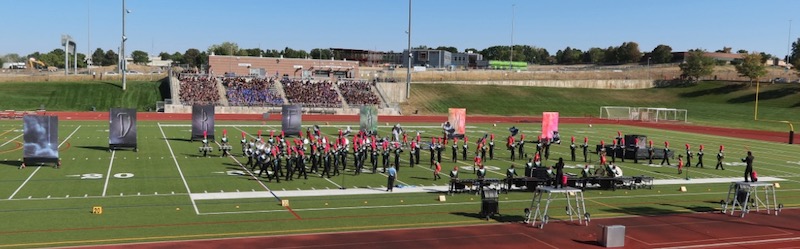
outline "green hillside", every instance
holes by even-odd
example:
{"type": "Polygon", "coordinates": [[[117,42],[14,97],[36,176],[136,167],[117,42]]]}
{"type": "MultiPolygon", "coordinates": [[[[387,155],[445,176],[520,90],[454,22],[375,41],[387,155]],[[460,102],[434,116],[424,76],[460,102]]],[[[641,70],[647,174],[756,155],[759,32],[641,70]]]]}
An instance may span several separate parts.
{"type": "Polygon", "coordinates": [[[150,108],[154,110],[156,102],[169,97],[168,84],[160,81],[150,82],[133,81],[127,83],[127,91],[122,91],[120,82],[36,82],[0,83],[0,97],[3,110],[34,110],[39,108],[43,105],[46,110],[53,111],[89,111],[93,106],[98,110],[107,110],[112,107],[119,107],[136,108],[140,111],[146,111],[150,108]]]}
{"type": "MultiPolygon", "coordinates": [[[[786,130],[787,125],[773,122],[753,122],[756,86],[749,87],[746,83],[702,82],[695,85],[686,85],[649,89],[627,90],[607,90],[506,86],[451,85],[441,84],[413,84],[409,104],[404,107],[404,113],[411,113],[418,110],[420,114],[445,114],[450,107],[466,107],[468,114],[538,116],[545,111],[558,111],[563,116],[590,116],[595,117],[599,116],[601,106],[625,106],[679,108],[688,110],[689,122],[698,124],[778,130],[786,130]]],[[[759,98],[759,120],[784,120],[800,122],[800,84],[761,84],[759,98]]]]}

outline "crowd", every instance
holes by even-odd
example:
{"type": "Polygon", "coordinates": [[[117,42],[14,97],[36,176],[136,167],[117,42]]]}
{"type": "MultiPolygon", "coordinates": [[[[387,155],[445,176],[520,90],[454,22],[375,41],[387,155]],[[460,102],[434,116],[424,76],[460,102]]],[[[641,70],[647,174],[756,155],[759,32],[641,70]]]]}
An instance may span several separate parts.
{"type": "Polygon", "coordinates": [[[241,77],[235,77],[231,78],[224,78],[222,82],[223,86],[226,88],[226,96],[229,102],[230,106],[279,106],[283,104],[283,101],[279,94],[274,90],[274,86],[275,82],[274,78],[263,79],[255,78],[249,79],[241,77]]]}
{"type": "Polygon", "coordinates": [[[376,105],[381,103],[377,95],[372,91],[373,83],[365,81],[351,80],[347,80],[343,81],[340,81],[337,83],[340,90],[347,103],[351,105],[376,105]]]}
{"type": "Polygon", "coordinates": [[[219,92],[216,85],[216,79],[209,76],[181,76],[179,80],[180,89],[179,93],[180,101],[185,104],[189,105],[198,104],[207,104],[218,105],[220,100],[219,92]]]}
{"type": "Polygon", "coordinates": [[[342,105],[341,100],[333,87],[334,87],[333,83],[326,81],[321,81],[317,82],[313,81],[306,81],[295,79],[289,79],[285,78],[280,81],[283,84],[286,97],[291,104],[301,104],[305,107],[321,107],[340,108],[342,105]]]}

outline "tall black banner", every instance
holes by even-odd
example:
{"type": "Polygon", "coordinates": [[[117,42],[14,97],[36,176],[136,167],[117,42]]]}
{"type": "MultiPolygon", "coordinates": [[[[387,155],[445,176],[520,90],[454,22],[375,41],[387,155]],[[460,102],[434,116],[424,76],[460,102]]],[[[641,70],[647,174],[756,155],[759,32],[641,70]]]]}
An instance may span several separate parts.
{"type": "Polygon", "coordinates": [[[23,117],[24,125],[23,129],[24,131],[23,135],[24,143],[23,156],[25,164],[31,164],[49,162],[57,162],[59,157],[58,150],[59,143],[58,138],[58,116],[52,116],[26,115],[23,117]]]}
{"type": "Polygon", "coordinates": [[[137,144],[137,114],[136,109],[120,108],[111,108],[109,118],[110,118],[109,127],[109,147],[112,149],[119,147],[131,147],[136,148],[137,144]]]}
{"type": "Polygon", "coordinates": [[[302,117],[302,107],[299,105],[282,105],[282,129],[286,135],[298,135],[301,133],[302,117]]]}
{"type": "Polygon", "coordinates": [[[209,139],[214,139],[214,105],[192,105],[192,135],[191,139],[193,140],[197,139],[201,140],[204,136],[204,132],[206,132],[209,139]]]}

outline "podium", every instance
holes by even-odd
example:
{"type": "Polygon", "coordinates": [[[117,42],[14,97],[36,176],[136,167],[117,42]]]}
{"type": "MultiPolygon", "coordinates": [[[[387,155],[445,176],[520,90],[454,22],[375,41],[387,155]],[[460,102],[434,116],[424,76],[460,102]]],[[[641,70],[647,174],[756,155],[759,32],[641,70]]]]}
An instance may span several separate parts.
{"type": "Polygon", "coordinates": [[[541,229],[548,223],[550,218],[548,214],[549,208],[554,197],[558,197],[563,196],[567,203],[566,211],[570,218],[570,221],[573,221],[573,216],[577,216],[579,224],[584,224],[588,226],[590,219],[590,214],[586,211],[583,193],[581,189],[571,187],[557,188],[549,186],[540,186],[536,188],[531,204],[530,208],[526,209],[525,212],[526,217],[524,222],[536,226],[537,221],[539,221],[539,228],[541,229]],[[542,198],[547,195],[544,207],[542,207],[542,198]],[[572,205],[572,196],[574,197],[575,206],[572,205]]]}
{"type": "Polygon", "coordinates": [[[774,184],[767,182],[747,182],[739,181],[730,183],[728,194],[725,201],[723,204],[723,214],[730,210],[730,215],[734,215],[734,214],[738,208],[741,213],[742,219],[745,215],[745,214],[750,212],[751,206],[748,204],[752,201],[757,213],[762,207],[770,214],[771,209],[777,216],[783,204],[777,204],[777,199],[774,184]],[[758,194],[763,190],[763,200],[758,194]]]}

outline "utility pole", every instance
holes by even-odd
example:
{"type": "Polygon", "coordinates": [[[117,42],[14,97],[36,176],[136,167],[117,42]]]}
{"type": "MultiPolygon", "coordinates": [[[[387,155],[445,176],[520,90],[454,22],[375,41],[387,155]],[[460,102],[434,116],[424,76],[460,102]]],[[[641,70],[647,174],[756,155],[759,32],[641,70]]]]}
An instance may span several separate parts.
{"type": "Polygon", "coordinates": [[[407,46],[408,58],[407,68],[406,97],[407,101],[410,97],[411,73],[412,58],[411,43],[411,26],[412,2],[413,1],[409,0],[408,19],[408,28],[407,32],[408,40],[407,46]]]}

